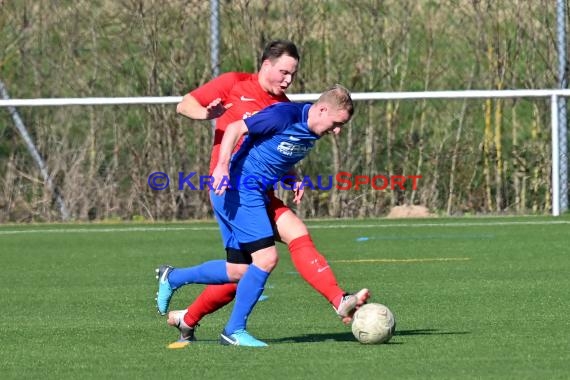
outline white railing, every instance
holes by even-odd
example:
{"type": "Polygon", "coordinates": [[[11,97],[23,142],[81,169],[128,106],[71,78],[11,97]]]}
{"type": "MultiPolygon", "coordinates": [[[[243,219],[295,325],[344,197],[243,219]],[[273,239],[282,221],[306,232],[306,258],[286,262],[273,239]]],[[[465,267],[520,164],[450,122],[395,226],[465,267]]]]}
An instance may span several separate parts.
{"type": "MultiPolygon", "coordinates": [[[[413,92],[383,92],[351,93],[353,100],[392,100],[407,99],[411,100],[418,99],[451,99],[474,98],[543,98],[555,96],[557,97],[570,97],[570,89],[542,89],[538,90],[481,90],[437,91],[413,92]]],[[[182,96],[166,96],[164,97],[98,97],[76,98],[49,98],[27,99],[0,99],[0,107],[17,106],[58,106],[81,105],[126,105],[130,104],[134,105],[151,104],[171,104],[181,102],[182,96]]],[[[289,94],[288,97],[294,101],[313,101],[317,99],[320,94],[314,93],[308,94],[289,94]]]]}
{"type": "MultiPolygon", "coordinates": [[[[568,167],[566,126],[560,127],[558,105],[560,97],[570,97],[570,89],[539,89],[535,90],[483,90],[449,91],[403,92],[352,93],[352,97],[354,101],[368,100],[458,99],[477,98],[550,98],[551,106],[552,160],[552,215],[557,216],[568,209],[568,167]]],[[[73,105],[128,105],[157,104],[171,104],[181,102],[182,96],[169,96],[167,97],[102,97],[80,98],[51,98],[29,99],[0,99],[0,107],[68,106],[73,105]]],[[[288,96],[293,101],[315,101],[320,94],[293,94],[288,96]]]]}

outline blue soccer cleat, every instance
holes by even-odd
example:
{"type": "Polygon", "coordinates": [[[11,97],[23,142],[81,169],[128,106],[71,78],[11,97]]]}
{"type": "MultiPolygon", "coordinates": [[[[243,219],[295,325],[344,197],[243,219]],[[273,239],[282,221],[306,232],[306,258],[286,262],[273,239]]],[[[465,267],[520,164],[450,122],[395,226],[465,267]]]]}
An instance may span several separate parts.
{"type": "Polygon", "coordinates": [[[158,312],[162,315],[164,315],[167,313],[170,301],[174,291],[170,285],[168,278],[169,273],[174,269],[172,266],[167,265],[163,265],[156,269],[158,284],[158,290],[156,299],[158,312]]]}
{"type": "Polygon", "coordinates": [[[221,335],[220,340],[220,344],[225,345],[243,346],[250,347],[267,347],[267,344],[257,339],[251,335],[245,330],[241,329],[236,331],[232,334],[228,334],[224,331],[221,335]]]}

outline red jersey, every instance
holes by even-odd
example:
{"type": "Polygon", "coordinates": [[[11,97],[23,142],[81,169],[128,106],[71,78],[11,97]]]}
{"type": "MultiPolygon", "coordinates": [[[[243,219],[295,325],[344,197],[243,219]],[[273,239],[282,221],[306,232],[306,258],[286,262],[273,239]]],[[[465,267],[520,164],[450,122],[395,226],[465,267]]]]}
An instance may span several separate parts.
{"type": "MultiPolygon", "coordinates": [[[[262,109],[277,102],[288,102],[289,100],[285,94],[279,96],[275,96],[268,93],[259,85],[258,74],[231,72],[220,75],[217,77],[200,87],[194,90],[190,93],[202,106],[206,106],[216,99],[221,98],[223,104],[227,104],[231,103],[232,105],[223,115],[216,120],[215,132],[209,170],[211,175],[218,161],[220,146],[225,130],[230,123],[242,119],[244,119],[258,112],[262,109]]],[[[236,146],[236,151],[241,144],[241,139],[236,146]]]]}

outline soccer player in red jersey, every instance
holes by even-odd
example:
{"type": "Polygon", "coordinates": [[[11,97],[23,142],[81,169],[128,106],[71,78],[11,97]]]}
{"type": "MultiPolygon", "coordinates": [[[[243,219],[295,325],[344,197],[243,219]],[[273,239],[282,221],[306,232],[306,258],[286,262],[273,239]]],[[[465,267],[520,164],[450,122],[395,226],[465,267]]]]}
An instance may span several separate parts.
{"type": "MultiPolygon", "coordinates": [[[[275,103],[289,101],[285,93],[294,79],[299,61],[298,50],[293,42],[282,40],[274,40],[266,46],[262,55],[260,69],[256,74],[232,72],[225,73],[187,94],[177,106],[177,113],[192,119],[203,120],[216,119],[215,133],[210,165],[210,175],[217,164],[220,146],[225,129],[231,122],[249,117],[264,108],[275,103]]],[[[339,287],[333,272],[325,258],[316,248],[304,223],[271,191],[268,209],[278,234],[277,239],[287,245],[294,265],[303,279],[328,300],[344,323],[349,323],[356,308],[365,303],[370,295],[366,288],[354,294],[349,294],[339,287]]],[[[220,285],[209,285],[185,311],[174,311],[169,314],[168,324],[179,328],[181,332],[180,342],[187,343],[194,339],[194,328],[203,317],[223,307],[234,299],[237,284],[231,283],[220,285]]],[[[173,288],[169,295],[158,294],[157,306],[161,314],[166,314],[171,295],[177,288],[173,288]]],[[[158,271],[159,282],[168,277],[173,268],[169,266],[161,266],[158,271]]],[[[303,189],[296,189],[294,203],[300,203],[303,193],[303,189]]],[[[240,147],[241,142],[236,145],[236,150],[240,147]]],[[[232,260],[239,262],[239,257],[232,260]]],[[[174,278],[169,281],[176,283],[174,278]]]]}

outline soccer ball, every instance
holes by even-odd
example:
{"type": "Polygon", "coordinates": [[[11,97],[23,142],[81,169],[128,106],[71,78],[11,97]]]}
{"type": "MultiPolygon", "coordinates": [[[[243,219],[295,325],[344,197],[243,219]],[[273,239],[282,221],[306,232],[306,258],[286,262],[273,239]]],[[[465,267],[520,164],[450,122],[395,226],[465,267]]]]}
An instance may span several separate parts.
{"type": "Polygon", "coordinates": [[[389,341],[393,335],[395,331],[396,322],[393,313],[384,305],[377,303],[370,303],[362,306],[355,312],[352,324],[352,331],[357,340],[363,344],[374,344],[385,343],[389,341]]]}

